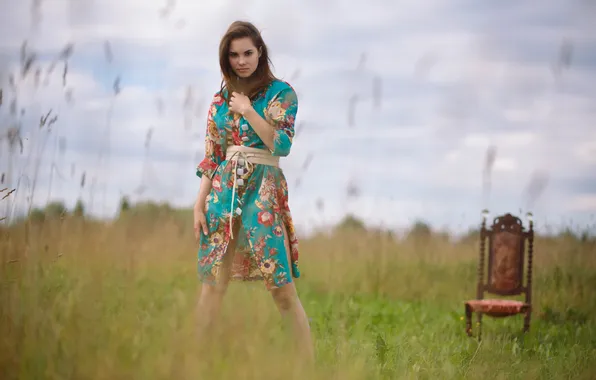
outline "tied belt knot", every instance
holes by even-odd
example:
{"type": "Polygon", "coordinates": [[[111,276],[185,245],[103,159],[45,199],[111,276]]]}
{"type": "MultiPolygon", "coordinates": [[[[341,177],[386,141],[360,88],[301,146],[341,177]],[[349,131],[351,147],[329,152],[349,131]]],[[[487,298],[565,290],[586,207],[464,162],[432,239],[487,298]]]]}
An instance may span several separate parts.
{"type": "MultiPolygon", "coordinates": [[[[233,164],[233,174],[234,178],[230,208],[229,223],[230,231],[230,235],[232,239],[234,238],[233,233],[233,225],[234,209],[237,186],[244,186],[244,181],[241,177],[244,173],[245,166],[251,172],[255,164],[260,164],[278,167],[279,165],[279,157],[273,156],[269,150],[254,148],[243,146],[232,145],[227,148],[226,153],[226,159],[228,162],[233,164]]],[[[239,206],[236,210],[236,214],[240,215],[242,211],[239,206]]]]}

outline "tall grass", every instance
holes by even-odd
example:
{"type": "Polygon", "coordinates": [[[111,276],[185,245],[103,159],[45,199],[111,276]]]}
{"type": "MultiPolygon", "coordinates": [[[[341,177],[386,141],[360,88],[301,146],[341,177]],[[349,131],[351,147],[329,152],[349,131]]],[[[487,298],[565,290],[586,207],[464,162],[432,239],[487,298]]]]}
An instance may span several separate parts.
{"type": "Polygon", "coordinates": [[[589,379],[596,373],[594,359],[596,352],[596,299],[592,293],[596,286],[596,241],[567,235],[559,237],[539,237],[535,244],[534,313],[530,332],[523,336],[521,316],[498,320],[485,318],[482,344],[464,335],[463,301],[475,296],[477,245],[473,237],[456,243],[436,234],[427,239],[411,236],[399,239],[386,232],[347,227],[301,240],[302,278],[297,281],[298,290],[311,321],[318,362],[312,372],[293,363],[291,335],[285,331],[271,298],[260,283],[230,285],[216,339],[209,346],[198,341],[193,331],[198,285],[195,274],[196,263],[190,215],[156,207],[150,216],[132,208],[112,223],[97,222],[78,216],[47,217],[45,222],[29,221],[28,239],[24,222],[2,230],[1,248],[0,327],[0,371],[5,379],[132,379],[319,378],[323,379],[418,378],[500,378],[507,379],[560,378],[589,379]]]}
{"type": "MultiPolygon", "coordinates": [[[[59,205],[32,211],[41,164],[59,148],[62,154],[67,142],[55,134],[61,123],[55,110],[42,108],[40,125],[23,125],[25,109],[19,109],[29,77],[35,75],[34,88],[47,85],[54,72],[61,78],[65,106],[72,104],[72,89],[66,85],[73,44],[67,44],[52,62],[38,61],[38,55],[24,43],[18,72],[7,73],[8,83],[0,91],[0,106],[6,104],[11,125],[0,133],[0,137],[9,149],[3,161],[0,195],[8,206],[0,218],[15,219],[16,195],[27,200],[27,218],[9,225],[0,223],[0,374],[2,379],[303,379],[500,378],[507,379],[562,378],[587,379],[596,377],[596,322],[593,316],[596,312],[596,241],[587,234],[580,238],[570,233],[552,237],[539,237],[535,243],[533,317],[530,333],[521,335],[522,317],[493,320],[485,318],[483,343],[466,337],[463,316],[463,301],[475,296],[478,241],[475,235],[456,242],[443,234],[411,234],[401,239],[385,231],[370,231],[355,223],[301,241],[302,278],[297,281],[298,291],[311,321],[318,362],[312,371],[294,363],[291,343],[269,295],[260,283],[231,285],[214,343],[198,341],[194,333],[195,303],[200,286],[195,277],[196,259],[191,214],[153,206],[151,214],[132,208],[111,223],[85,219],[82,202],[72,215],[59,205]],[[22,131],[29,130],[33,138],[24,157],[22,131]],[[57,141],[54,151],[47,152],[49,139],[57,141]],[[25,165],[15,165],[21,157],[25,165]]],[[[79,200],[90,173],[89,204],[93,208],[94,184],[101,180],[93,170],[108,164],[112,108],[121,89],[119,74],[115,78],[97,168],[80,168],[79,200]]],[[[483,176],[483,203],[488,205],[496,147],[488,149],[483,176]]],[[[528,204],[542,191],[547,176],[536,173],[527,190],[528,204]]],[[[354,92],[349,98],[347,124],[353,128],[357,108],[364,97],[354,92]]],[[[372,83],[374,107],[382,107],[382,78],[375,76],[372,83]]],[[[184,105],[186,129],[194,100],[189,87],[184,105]]],[[[346,192],[347,204],[357,199],[361,190],[351,182],[346,192]]],[[[144,179],[147,169],[152,129],[148,130],[145,145],[144,179]]],[[[110,42],[103,44],[107,64],[115,60],[110,42]]],[[[39,1],[33,2],[34,20],[39,19],[39,1]]],[[[302,168],[305,173],[315,153],[310,152],[302,168]]],[[[161,11],[164,18],[172,11],[173,2],[161,11]]],[[[49,193],[56,163],[52,157],[49,193]]],[[[357,68],[362,69],[366,58],[364,54],[357,68]]],[[[317,201],[317,208],[323,213],[323,201],[317,201]]],[[[303,123],[296,130],[302,134],[303,123]]]]}

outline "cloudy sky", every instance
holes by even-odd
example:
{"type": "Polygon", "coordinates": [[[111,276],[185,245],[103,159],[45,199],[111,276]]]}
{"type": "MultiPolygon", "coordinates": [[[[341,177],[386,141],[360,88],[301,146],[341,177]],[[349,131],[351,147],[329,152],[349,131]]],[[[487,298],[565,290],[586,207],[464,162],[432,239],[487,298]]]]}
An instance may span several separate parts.
{"type": "Polygon", "coordinates": [[[220,38],[231,21],[242,18],[256,23],[268,44],[277,77],[289,81],[299,93],[298,131],[290,156],[281,162],[290,184],[290,202],[297,225],[305,228],[334,222],[350,211],[375,224],[403,227],[418,219],[457,230],[477,223],[481,209],[487,207],[494,213],[532,209],[540,227],[593,223],[596,206],[596,29],[596,2],[585,0],[501,1],[484,4],[471,0],[390,1],[238,0],[213,1],[175,0],[0,0],[0,87],[3,93],[0,108],[0,168],[4,174],[4,187],[19,187],[14,200],[23,205],[33,193],[34,204],[43,205],[50,199],[60,199],[72,206],[81,197],[93,214],[113,216],[124,193],[134,200],[154,199],[182,206],[193,204],[199,185],[194,169],[202,155],[208,102],[220,84],[217,50],[220,38]],[[483,174],[490,146],[496,152],[490,175],[490,193],[483,184],[483,174]],[[8,137],[16,134],[22,137],[23,152],[17,139],[11,156],[8,137]],[[24,58],[33,62],[24,77],[21,60],[25,40],[24,58]],[[44,125],[40,127],[40,118],[52,110],[44,125]]]}

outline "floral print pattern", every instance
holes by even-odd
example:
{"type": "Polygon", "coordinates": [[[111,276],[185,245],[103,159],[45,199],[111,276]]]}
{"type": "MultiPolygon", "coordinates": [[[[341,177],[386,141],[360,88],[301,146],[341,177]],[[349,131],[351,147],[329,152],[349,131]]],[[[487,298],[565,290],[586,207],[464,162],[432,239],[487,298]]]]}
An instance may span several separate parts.
{"type": "MultiPolygon", "coordinates": [[[[231,145],[240,145],[261,149],[268,149],[247,121],[240,115],[229,111],[225,98],[226,92],[215,94],[208,112],[205,142],[205,156],[197,167],[196,174],[200,177],[206,176],[212,180],[212,188],[206,199],[205,211],[209,232],[207,236],[201,234],[198,253],[198,274],[201,281],[212,284],[216,282],[221,264],[231,239],[229,220],[231,210],[235,210],[233,220],[233,228],[240,228],[232,234],[237,241],[232,266],[232,280],[264,280],[267,289],[280,287],[300,277],[298,262],[298,243],[288,203],[288,185],[281,168],[263,164],[239,165],[236,173],[233,169],[237,157],[226,161],[226,148],[231,145]],[[237,179],[236,195],[232,197],[235,175],[237,179]],[[290,252],[286,251],[285,242],[288,238],[290,252]]],[[[294,135],[294,126],[298,105],[296,93],[288,83],[274,79],[252,102],[253,108],[275,128],[274,146],[271,152],[273,156],[289,156],[294,135]]]]}

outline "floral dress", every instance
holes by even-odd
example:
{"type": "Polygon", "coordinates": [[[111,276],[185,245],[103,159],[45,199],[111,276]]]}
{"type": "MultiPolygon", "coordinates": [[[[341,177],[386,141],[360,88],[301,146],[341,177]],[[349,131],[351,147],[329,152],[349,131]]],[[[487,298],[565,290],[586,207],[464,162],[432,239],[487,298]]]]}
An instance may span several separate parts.
{"type": "Polygon", "coordinates": [[[246,165],[234,171],[237,158],[226,159],[227,146],[236,145],[267,150],[274,156],[283,157],[289,154],[294,134],[294,127],[298,104],[296,93],[288,83],[274,79],[268,87],[254,98],[252,104],[257,113],[275,128],[274,149],[270,151],[247,121],[240,115],[230,111],[224,97],[227,93],[215,93],[208,114],[204,159],[198,164],[196,173],[198,177],[206,176],[212,179],[212,188],[206,199],[205,213],[209,231],[208,235],[200,234],[200,246],[198,252],[198,274],[201,281],[215,285],[218,272],[232,235],[237,240],[232,267],[232,280],[264,280],[268,289],[280,287],[300,276],[298,265],[298,243],[288,203],[288,184],[280,167],[263,164],[246,165]],[[290,253],[285,252],[285,233],[289,241],[290,253]],[[230,231],[230,214],[233,214],[233,227],[230,231]],[[236,236],[235,228],[239,228],[236,236]]]}

